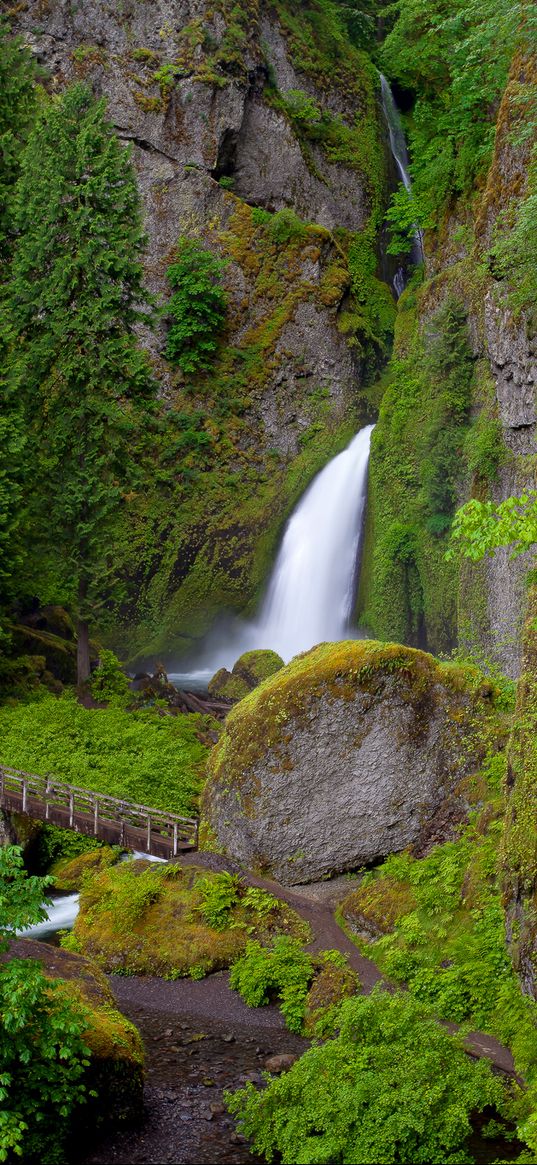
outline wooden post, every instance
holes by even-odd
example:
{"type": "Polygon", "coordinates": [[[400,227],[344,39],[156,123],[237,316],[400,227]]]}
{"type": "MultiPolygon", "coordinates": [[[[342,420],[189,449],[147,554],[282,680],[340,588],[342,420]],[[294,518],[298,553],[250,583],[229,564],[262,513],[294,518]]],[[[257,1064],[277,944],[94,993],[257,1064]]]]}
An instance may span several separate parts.
{"type": "Polygon", "coordinates": [[[178,829],[177,822],[174,822],[173,827],[173,857],[177,856],[178,848],[178,829]]]}
{"type": "Polygon", "coordinates": [[[2,796],[3,798],[4,792],[4,778],[5,774],[3,768],[0,768],[0,796],[2,796]]]}
{"type": "Polygon", "coordinates": [[[194,845],[196,849],[198,849],[199,835],[199,819],[197,818],[195,822],[194,839],[194,845]]]}
{"type": "Polygon", "coordinates": [[[149,854],[151,851],[151,818],[152,817],[148,816],[147,821],[147,838],[146,849],[149,854]]]}
{"type": "Polygon", "coordinates": [[[50,791],[50,784],[48,778],[45,787],[45,820],[49,820],[49,806],[48,795],[50,791]]]}
{"type": "Polygon", "coordinates": [[[23,778],[22,797],[22,811],[24,814],[27,810],[27,778],[23,778]]]}
{"type": "Polygon", "coordinates": [[[72,829],[74,825],[74,793],[71,791],[69,794],[69,825],[72,829]]]}
{"type": "Polygon", "coordinates": [[[98,837],[98,799],[96,796],[94,804],[94,835],[98,837]]]}

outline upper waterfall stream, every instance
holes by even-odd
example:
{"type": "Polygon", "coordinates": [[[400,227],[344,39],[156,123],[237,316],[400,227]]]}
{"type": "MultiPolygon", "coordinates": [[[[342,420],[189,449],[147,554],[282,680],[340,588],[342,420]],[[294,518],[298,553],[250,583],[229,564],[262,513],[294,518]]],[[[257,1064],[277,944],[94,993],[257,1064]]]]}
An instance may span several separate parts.
{"type": "MultiPolygon", "coordinates": [[[[409,169],[410,164],[399,111],[395,102],[391,88],[386,78],[380,73],[383,111],[388,129],[390,148],[402,182],[406,190],[410,193],[412,186],[409,169]]],[[[424,259],[423,244],[421,232],[416,226],[410,258],[413,264],[421,263],[424,259]]],[[[405,272],[401,266],[393,279],[393,287],[398,298],[405,286],[405,272]]]]}

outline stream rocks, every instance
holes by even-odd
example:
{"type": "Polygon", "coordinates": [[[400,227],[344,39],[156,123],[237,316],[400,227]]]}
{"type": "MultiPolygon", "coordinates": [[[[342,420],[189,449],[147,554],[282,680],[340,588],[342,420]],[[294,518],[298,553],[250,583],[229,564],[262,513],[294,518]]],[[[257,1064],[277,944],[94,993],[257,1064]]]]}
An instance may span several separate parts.
{"type": "Polygon", "coordinates": [[[208,685],[209,695],[230,700],[235,702],[241,699],[267,678],[281,669],[284,665],[283,659],[276,653],[270,650],[254,650],[245,653],[239,657],[230,673],[226,668],[222,668],[213,676],[208,685]]]}
{"type": "Polygon", "coordinates": [[[479,766],[487,723],[494,724],[492,685],[480,681],[479,674],[438,662],[422,651],[371,641],[320,645],[292,662],[248,696],[230,713],[222,738],[210,756],[210,776],[204,791],[204,814],[226,853],[287,883],[307,882],[334,872],[351,869],[412,845],[419,851],[447,836],[467,812],[461,782],[479,766]]]}

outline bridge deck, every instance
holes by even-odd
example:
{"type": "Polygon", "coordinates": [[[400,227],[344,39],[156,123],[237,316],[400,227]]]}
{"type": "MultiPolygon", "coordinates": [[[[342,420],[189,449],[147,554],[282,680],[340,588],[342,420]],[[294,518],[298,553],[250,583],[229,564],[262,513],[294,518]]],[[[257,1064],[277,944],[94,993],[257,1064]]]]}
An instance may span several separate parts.
{"type": "Polygon", "coordinates": [[[19,813],[114,844],[146,852],[158,857],[169,858],[198,847],[198,820],[122,800],[62,782],[51,776],[43,777],[0,766],[0,808],[19,813]]]}

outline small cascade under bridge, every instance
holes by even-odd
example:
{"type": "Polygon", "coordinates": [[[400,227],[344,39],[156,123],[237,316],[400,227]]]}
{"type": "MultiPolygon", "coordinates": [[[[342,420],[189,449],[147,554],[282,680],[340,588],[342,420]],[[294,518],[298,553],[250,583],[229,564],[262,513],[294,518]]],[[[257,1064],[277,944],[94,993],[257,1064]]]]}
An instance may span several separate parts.
{"type": "Polygon", "coordinates": [[[0,765],[0,809],[23,814],[87,836],[95,837],[111,845],[117,845],[167,859],[186,851],[197,849],[199,820],[134,803],[63,782],[52,776],[38,776],[0,765]]]}

